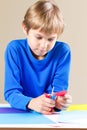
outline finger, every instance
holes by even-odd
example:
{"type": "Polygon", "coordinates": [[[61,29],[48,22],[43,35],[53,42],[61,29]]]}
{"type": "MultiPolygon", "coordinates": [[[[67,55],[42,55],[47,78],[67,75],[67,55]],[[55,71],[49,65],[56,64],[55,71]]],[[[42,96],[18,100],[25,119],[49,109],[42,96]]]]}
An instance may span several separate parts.
{"type": "Polygon", "coordinates": [[[45,103],[45,106],[50,108],[54,108],[55,106],[55,104],[47,103],[45,103]]]}
{"type": "Polygon", "coordinates": [[[67,99],[71,99],[72,101],[72,97],[68,94],[65,94],[64,98],[67,99]]]}
{"type": "Polygon", "coordinates": [[[54,112],[44,111],[43,111],[42,114],[46,115],[50,115],[54,112]]]}
{"type": "Polygon", "coordinates": [[[66,110],[70,105],[70,103],[61,103],[60,105],[62,110],[66,110]]]}
{"type": "Polygon", "coordinates": [[[50,112],[52,109],[52,107],[43,107],[42,111],[46,111],[50,112]]]}
{"type": "Polygon", "coordinates": [[[41,112],[43,114],[52,114],[54,112],[53,108],[49,108],[45,107],[41,112]]]}
{"type": "Polygon", "coordinates": [[[45,102],[45,106],[50,107],[55,107],[55,101],[51,99],[46,98],[45,102]]]}
{"type": "Polygon", "coordinates": [[[60,104],[61,106],[66,108],[69,107],[70,104],[66,103],[68,104],[62,104],[64,103],[60,104]]]}
{"type": "Polygon", "coordinates": [[[70,100],[69,98],[67,101],[66,99],[66,104],[71,104],[72,102],[71,98],[70,100]]]}

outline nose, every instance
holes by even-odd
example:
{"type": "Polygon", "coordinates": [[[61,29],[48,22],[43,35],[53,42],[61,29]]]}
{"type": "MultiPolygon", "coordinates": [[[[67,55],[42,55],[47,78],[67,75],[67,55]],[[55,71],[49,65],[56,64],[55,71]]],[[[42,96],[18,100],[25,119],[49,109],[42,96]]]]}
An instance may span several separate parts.
{"type": "Polygon", "coordinates": [[[43,39],[40,45],[40,46],[42,49],[47,48],[48,44],[48,41],[45,39],[43,39]]]}

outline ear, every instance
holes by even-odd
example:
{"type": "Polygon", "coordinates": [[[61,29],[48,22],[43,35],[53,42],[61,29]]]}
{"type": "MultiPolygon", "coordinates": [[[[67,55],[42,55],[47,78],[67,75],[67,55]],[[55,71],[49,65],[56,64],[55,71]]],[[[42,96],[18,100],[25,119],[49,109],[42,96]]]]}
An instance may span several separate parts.
{"type": "Polygon", "coordinates": [[[27,28],[25,24],[23,22],[22,24],[22,28],[25,35],[27,35],[27,28]]]}

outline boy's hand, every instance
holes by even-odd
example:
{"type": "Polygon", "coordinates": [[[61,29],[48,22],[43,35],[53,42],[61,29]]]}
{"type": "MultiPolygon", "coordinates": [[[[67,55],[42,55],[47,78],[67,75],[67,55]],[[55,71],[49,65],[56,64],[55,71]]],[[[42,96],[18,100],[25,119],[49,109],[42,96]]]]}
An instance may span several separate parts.
{"type": "Polygon", "coordinates": [[[66,110],[70,105],[72,103],[72,99],[70,95],[68,94],[63,95],[65,96],[58,96],[56,99],[56,103],[55,107],[58,109],[62,110],[66,110]]]}
{"type": "Polygon", "coordinates": [[[34,98],[29,102],[28,107],[28,108],[41,113],[44,114],[52,114],[53,113],[52,108],[56,107],[55,106],[55,101],[50,98],[47,98],[45,95],[45,94],[42,95],[36,98],[34,98]]]}

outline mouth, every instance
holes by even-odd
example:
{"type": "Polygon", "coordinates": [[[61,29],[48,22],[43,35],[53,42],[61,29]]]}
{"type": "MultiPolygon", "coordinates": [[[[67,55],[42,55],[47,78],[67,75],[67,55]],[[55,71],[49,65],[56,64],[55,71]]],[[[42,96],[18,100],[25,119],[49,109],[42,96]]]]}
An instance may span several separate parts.
{"type": "Polygon", "coordinates": [[[42,56],[43,56],[47,54],[47,50],[45,49],[37,49],[39,48],[35,49],[31,52],[35,55],[42,56]]]}
{"type": "Polygon", "coordinates": [[[46,52],[46,50],[39,50],[39,52],[43,52],[42,53],[46,52]]]}

